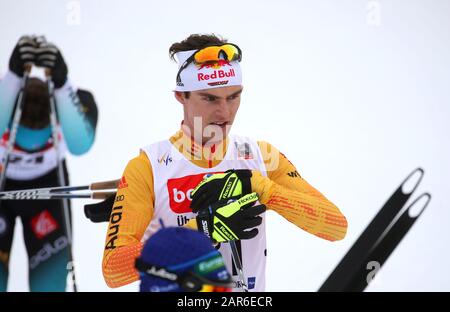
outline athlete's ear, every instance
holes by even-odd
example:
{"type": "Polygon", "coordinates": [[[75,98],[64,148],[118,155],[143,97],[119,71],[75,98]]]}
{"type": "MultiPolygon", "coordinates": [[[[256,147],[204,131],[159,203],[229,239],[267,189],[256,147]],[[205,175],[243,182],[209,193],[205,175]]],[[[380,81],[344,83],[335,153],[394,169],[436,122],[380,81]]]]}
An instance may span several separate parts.
{"type": "Polygon", "coordinates": [[[176,97],[177,101],[184,105],[186,100],[186,98],[184,92],[176,91],[174,91],[175,99],[176,97]]]}

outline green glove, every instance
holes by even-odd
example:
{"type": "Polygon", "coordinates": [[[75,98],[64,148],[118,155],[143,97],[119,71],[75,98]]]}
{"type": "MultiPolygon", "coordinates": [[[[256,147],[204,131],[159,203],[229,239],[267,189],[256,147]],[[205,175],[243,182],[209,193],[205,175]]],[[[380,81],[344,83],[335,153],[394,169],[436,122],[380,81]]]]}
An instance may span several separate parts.
{"type": "Polygon", "coordinates": [[[199,210],[206,209],[211,205],[225,199],[233,198],[237,199],[243,195],[251,193],[251,183],[250,179],[252,175],[251,170],[229,170],[224,173],[208,175],[191,193],[192,201],[190,206],[193,212],[198,212],[199,210]]]}
{"type": "Polygon", "coordinates": [[[213,204],[206,209],[201,209],[198,213],[197,218],[198,229],[217,242],[223,242],[244,239],[250,239],[254,237],[258,234],[258,229],[254,228],[262,224],[262,219],[259,215],[266,211],[266,205],[254,205],[258,198],[257,193],[252,193],[243,196],[237,200],[227,203],[227,199],[213,204]]]}

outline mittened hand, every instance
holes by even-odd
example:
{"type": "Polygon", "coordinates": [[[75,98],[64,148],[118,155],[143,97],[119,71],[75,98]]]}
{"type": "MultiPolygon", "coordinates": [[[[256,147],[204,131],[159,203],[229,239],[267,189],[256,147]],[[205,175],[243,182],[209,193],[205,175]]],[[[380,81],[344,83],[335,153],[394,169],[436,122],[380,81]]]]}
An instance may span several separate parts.
{"type": "Polygon", "coordinates": [[[198,212],[197,219],[197,223],[199,231],[203,232],[215,242],[224,242],[245,239],[250,239],[254,237],[259,233],[257,228],[262,222],[262,218],[260,214],[264,213],[266,209],[266,205],[255,205],[258,199],[257,193],[252,193],[243,196],[236,200],[228,202],[226,201],[218,202],[212,205],[207,209],[203,209],[198,212]]]}
{"type": "Polygon", "coordinates": [[[251,193],[251,184],[250,179],[252,175],[251,170],[229,170],[224,173],[208,175],[192,192],[190,197],[192,197],[191,208],[193,212],[197,212],[224,199],[232,198],[236,199],[244,195],[251,193]]]}
{"type": "Polygon", "coordinates": [[[9,69],[19,77],[23,77],[24,72],[26,63],[31,65],[35,63],[38,44],[37,44],[35,36],[30,36],[26,35],[21,37],[17,43],[13,51],[9,61],[9,69]]]}
{"type": "Polygon", "coordinates": [[[45,37],[38,37],[37,39],[38,47],[36,53],[36,66],[44,67],[50,70],[50,72],[55,88],[59,88],[63,86],[67,80],[68,70],[67,66],[61,53],[57,46],[52,43],[46,41],[45,37]]]}

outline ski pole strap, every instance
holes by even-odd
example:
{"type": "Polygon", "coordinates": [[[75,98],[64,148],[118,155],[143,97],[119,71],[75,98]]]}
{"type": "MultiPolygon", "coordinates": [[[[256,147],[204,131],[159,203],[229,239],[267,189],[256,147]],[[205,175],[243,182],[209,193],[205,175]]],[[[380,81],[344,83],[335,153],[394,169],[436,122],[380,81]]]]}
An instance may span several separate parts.
{"type": "Polygon", "coordinates": [[[197,222],[198,229],[199,231],[204,233],[205,235],[211,239],[212,239],[212,235],[211,231],[213,230],[213,216],[212,207],[210,206],[209,205],[208,209],[204,209],[199,211],[196,218],[197,222]]]}

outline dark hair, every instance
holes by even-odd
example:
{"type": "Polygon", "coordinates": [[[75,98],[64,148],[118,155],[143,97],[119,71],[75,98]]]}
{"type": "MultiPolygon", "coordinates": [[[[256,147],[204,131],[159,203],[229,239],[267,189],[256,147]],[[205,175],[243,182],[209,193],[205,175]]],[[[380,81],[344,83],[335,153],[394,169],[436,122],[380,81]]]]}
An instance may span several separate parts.
{"type": "Polygon", "coordinates": [[[169,49],[169,54],[171,59],[175,61],[174,55],[181,51],[186,51],[200,49],[210,46],[217,45],[221,45],[227,43],[228,40],[214,34],[206,34],[202,35],[198,34],[192,34],[187,38],[180,42],[173,43],[169,49]]]}
{"type": "Polygon", "coordinates": [[[37,78],[31,78],[27,81],[27,85],[25,91],[25,101],[22,114],[21,120],[21,124],[27,127],[34,129],[40,129],[44,128],[49,125],[50,121],[50,106],[49,95],[48,91],[47,84],[41,80],[37,78]]]}
{"type": "MultiPolygon", "coordinates": [[[[192,34],[187,38],[180,42],[173,43],[169,49],[169,54],[171,59],[175,61],[175,54],[181,51],[185,51],[201,49],[209,46],[226,44],[228,40],[214,34],[203,34],[205,35],[197,34],[192,34]]],[[[189,98],[191,92],[183,92],[186,98],[189,98]]]]}

